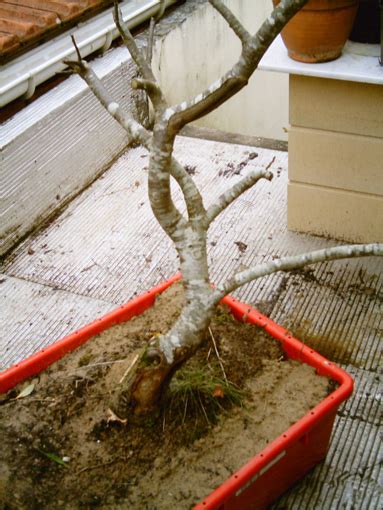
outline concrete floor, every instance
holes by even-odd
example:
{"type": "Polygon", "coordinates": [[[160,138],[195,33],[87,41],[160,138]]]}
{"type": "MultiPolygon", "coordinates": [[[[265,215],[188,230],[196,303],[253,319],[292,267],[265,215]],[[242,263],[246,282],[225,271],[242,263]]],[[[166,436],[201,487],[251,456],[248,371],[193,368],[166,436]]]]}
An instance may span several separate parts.
{"type": "MultiPolygon", "coordinates": [[[[72,202],[54,222],[22,243],[5,261],[0,276],[0,368],[4,369],[108,311],[177,271],[177,258],[172,246],[156,224],[147,202],[146,183],[148,158],[144,149],[136,148],[128,151],[99,179],[72,202]]],[[[383,261],[375,257],[321,265],[291,274],[278,274],[249,285],[237,292],[237,296],[250,303],[293,332],[306,343],[350,372],[357,382],[354,395],[339,411],[330,450],[326,460],[275,505],[274,509],[369,509],[383,508],[381,469],[383,454],[380,425],[380,383],[382,327],[382,285],[383,261]]],[[[238,165],[254,152],[259,154],[240,171],[243,176],[253,166],[266,166],[275,157],[272,167],[275,177],[272,182],[261,183],[237,200],[212,226],[209,237],[212,280],[219,284],[237,268],[279,256],[335,245],[335,241],[288,232],[286,226],[287,152],[188,138],[179,138],[175,154],[195,173],[195,178],[207,204],[240,177],[236,172],[238,165]]],[[[178,203],[183,207],[179,194],[175,188],[178,203]]]]}

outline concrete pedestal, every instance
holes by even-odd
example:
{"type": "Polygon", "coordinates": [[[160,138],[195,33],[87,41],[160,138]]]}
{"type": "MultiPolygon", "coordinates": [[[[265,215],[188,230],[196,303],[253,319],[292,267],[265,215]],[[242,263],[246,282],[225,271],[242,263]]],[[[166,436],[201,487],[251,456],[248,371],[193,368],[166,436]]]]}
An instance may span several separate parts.
{"type": "Polygon", "coordinates": [[[383,242],[383,67],[379,65],[377,57],[353,54],[353,45],[348,46],[339,60],[323,64],[300,64],[289,59],[280,39],[271,48],[264,65],[264,69],[290,72],[289,121],[289,144],[288,226],[292,230],[321,235],[353,242],[383,242]]]}

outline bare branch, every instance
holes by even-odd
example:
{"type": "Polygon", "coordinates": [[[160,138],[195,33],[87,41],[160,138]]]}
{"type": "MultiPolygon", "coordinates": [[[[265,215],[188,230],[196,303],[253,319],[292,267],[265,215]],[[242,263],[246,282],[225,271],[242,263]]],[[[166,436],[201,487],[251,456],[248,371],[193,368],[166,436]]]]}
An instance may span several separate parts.
{"type": "Polygon", "coordinates": [[[125,113],[117,102],[113,98],[89,65],[86,61],[80,59],[79,61],[64,61],[64,63],[77,73],[87,84],[93,93],[110,115],[114,117],[125,130],[128,134],[130,142],[135,142],[141,144],[146,147],[149,147],[151,135],[148,131],[131,117],[125,113]]]}
{"type": "MultiPolygon", "coordinates": [[[[183,126],[208,114],[229,99],[244,87],[257,67],[259,62],[272,42],[286,24],[308,0],[281,0],[270,16],[262,25],[256,34],[245,42],[240,58],[229,71],[207,89],[190,101],[186,101],[174,107],[167,109],[166,114],[169,124],[169,128],[172,133],[177,133],[183,126]]],[[[228,13],[224,14],[231,19],[228,13]]]]}
{"type": "Polygon", "coordinates": [[[154,29],[156,24],[156,20],[152,17],[150,21],[149,31],[147,47],[146,61],[147,61],[150,66],[151,63],[153,54],[154,34],[154,29]]]}
{"type": "Polygon", "coordinates": [[[269,180],[272,180],[273,174],[266,169],[252,171],[246,176],[229,189],[224,192],[218,199],[218,200],[207,209],[206,220],[208,225],[235,200],[242,194],[249,189],[262,178],[269,180]]]}
{"type": "Polygon", "coordinates": [[[320,262],[349,258],[369,256],[373,255],[378,256],[383,256],[383,243],[373,243],[375,244],[355,245],[348,245],[329,248],[298,255],[285,257],[266,263],[260,264],[252,268],[239,272],[227,281],[222,288],[217,289],[217,297],[221,298],[243,285],[261,277],[281,271],[289,271],[301,268],[307,265],[320,262]]]}
{"type": "Polygon", "coordinates": [[[134,78],[131,82],[132,89],[138,89],[145,90],[152,101],[153,105],[158,104],[163,104],[163,99],[162,92],[160,88],[156,82],[151,81],[138,78],[134,78]]]}
{"type": "Polygon", "coordinates": [[[133,36],[127,26],[122,17],[121,11],[118,4],[118,0],[114,0],[114,7],[113,14],[114,20],[124,42],[138,68],[139,72],[146,82],[146,83],[151,82],[153,86],[145,88],[145,89],[154,107],[155,111],[161,111],[166,108],[166,101],[159,86],[158,85],[150,65],[145,58],[143,53],[137,46],[133,36]]]}
{"type": "Polygon", "coordinates": [[[178,183],[183,193],[188,213],[189,220],[205,221],[206,212],[203,203],[202,197],[194,181],[181,164],[172,156],[170,169],[170,173],[178,183]]]}
{"type": "Polygon", "coordinates": [[[76,42],[74,35],[71,35],[71,39],[73,44],[75,48],[79,63],[80,62],[82,62],[82,59],[81,54],[76,42]]]}
{"type": "Polygon", "coordinates": [[[209,2],[221,15],[227,22],[230,27],[238,37],[241,41],[243,45],[247,44],[251,36],[249,32],[245,29],[239,20],[238,20],[227,6],[223,4],[221,0],[209,0],[209,2]]]}
{"type": "Polygon", "coordinates": [[[133,36],[128,28],[126,24],[123,20],[122,15],[120,8],[118,4],[118,0],[114,0],[114,9],[113,14],[114,20],[124,42],[129,51],[141,74],[144,79],[151,81],[155,81],[155,78],[151,68],[146,61],[141,51],[137,46],[133,36]]]}
{"type": "Polygon", "coordinates": [[[148,37],[147,52],[146,59],[149,65],[151,64],[153,51],[154,35],[154,31],[156,23],[161,19],[165,11],[166,7],[166,0],[160,0],[160,9],[155,17],[152,17],[150,21],[149,33],[148,37]]]}
{"type": "Polygon", "coordinates": [[[152,209],[158,221],[167,234],[172,238],[174,233],[178,227],[185,223],[184,218],[177,209],[172,201],[169,181],[170,175],[168,168],[171,168],[171,154],[173,145],[162,141],[166,135],[163,130],[158,130],[157,137],[150,136],[146,130],[129,116],[124,114],[119,104],[115,102],[96,75],[87,63],[81,59],[81,55],[79,50],[73,37],[72,38],[79,61],[70,61],[64,62],[74,70],[85,80],[89,87],[109,114],[113,116],[128,133],[131,139],[139,142],[151,148],[151,155],[149,169],[149,196],[152,209]],[[155,137],[159,140],[159,144],[158,150],[155,150],[155,137]]]}

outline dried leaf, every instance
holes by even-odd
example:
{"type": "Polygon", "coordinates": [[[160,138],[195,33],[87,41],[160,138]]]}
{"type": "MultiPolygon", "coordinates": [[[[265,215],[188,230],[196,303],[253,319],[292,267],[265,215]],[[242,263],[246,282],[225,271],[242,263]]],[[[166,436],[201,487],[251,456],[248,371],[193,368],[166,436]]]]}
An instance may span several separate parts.
{"type": "Polygon", "coordinates": [[[240,252],[243,253],[245,252],[248,246],[244,243],[240,241],[235,241],[234,244],[236,244],[240,252]]]}
{"type": "Polygon", "coordinates": [[[196,174],[196,166],[189,165],[185,165],[185,167],[184,167],[187,173],[192,176],[196,174]]]}
{"type": "Polygon", "coordinates": [[[222,385],[217,385],[212,393],[213,397],[224,398],[225,396],[224,392],[221,386],[222,385]]]}
{"type": "Polygon", "coordinates": [[[16,396],[14,400],[15,400],[27,397],[28,396],[34,391],[35,385],[32,383],[27,386],[16,396]]]}
{"type": "Polygon", "coordinates": [[[116,422],[120,423],[125,424],[127,423],[127,419],[123,419],[119,418],[110,408],[107,410],[106,417],[108,425],[111,422],[116,422]]]}

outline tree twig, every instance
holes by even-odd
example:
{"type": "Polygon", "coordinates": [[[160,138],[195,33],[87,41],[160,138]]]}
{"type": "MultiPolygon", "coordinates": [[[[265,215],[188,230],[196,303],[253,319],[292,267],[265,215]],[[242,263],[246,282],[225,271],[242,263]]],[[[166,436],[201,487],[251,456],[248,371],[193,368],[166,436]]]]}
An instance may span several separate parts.
{"type": "Polygon", "coordinates": [[[71,39],[75,48],[77,55],[79,63],[80,62],[82,62],[82,59],[81,54],[76,42],[74,35],[71,35],[71,39]]]}
{"type": "Polygon", "coordinates": [[[127,26],[122,17],[121,11],[118,4],[118,0],[114,0],[114,7],[113,14],[114,20],[122,38],[132,57],[141,75],[146,82],[151,82],[152,86],[145,89],[151,101],[156,112],[163,111],[166,106],[166,102],[161,90],[157,83],[150,65],[146,59],[142,51],[138,47],[133,36],[127,26]]]}
{"type": "Polygon", "coordinates": [[[125,44],[138,68],[140,73],[144,79],[151,81],[155,81],[155,78],[151,68],[145,58],[143,54],[135,42],[134,38],[123,19],[122,14],[120,8],[118,4],[118,0],[114,0],[114,4],[113,17],[120,34],[125,44]]]}
{"type": "Polygon", "coordinates": [[[242,194],[256,184],[262,178],[269,180],[274,176],[266,169],[252,171],[246,176],[223,193],[217,200],[217,201],[208,208],[206,214],[206,218],[207,224],[212,223],[221,212],[222,212],[234,201],[242,194]]]}
{"type": "Polygon", "coordinates": [[[75,475],[77,475],[87,471],[105,467],[114,463],[119,462],[125,461],[128,459],[125,457],[120,456],[116,458],[109,461],[98,464],[87,466],[75,472],[75,475]]]}
{"type": "Polygon", "coordinates": [[[220,356],[215,339],[212,331],[210,327],[208,329],[211,337],[216,355],[224,378],[226,383],[228,384],[228,380],[225,372],[221,357],[220,356]]]}
{"type": "Polygon", "coordinates": [[[151,18],[150,23],[148,38],[147,49],[146,59],[149,65],[151,65],[152,58],[153,52],[154,36],[154,32],[155,26],[157,23],[162,17],[165,11],[166,7],[166,0],[160,0],[160,8],[156,16],[151,18]]]}
{"type": "Polygon", "coordinates": [[[146,60],[147,61],[150,66],[151,64],[153,54],[154,34],[154,29],[156,24],[156,20],[153,16],[150,20],[149,32],[148,39],[147,47],[146,60]]]}
{"type": "Polygon", "coordinates": [[[209,0],[209,2],[220,14],[226,21],[230,27],[238,37],[241,41],[243,45],[247,44],[251,37],[250,33],[245,29],[241,23],[235,16],[229,8],[220,0],[209,0]]]}

